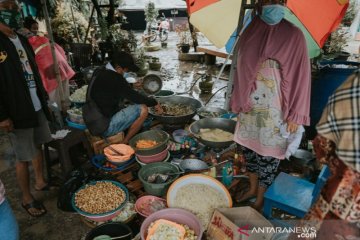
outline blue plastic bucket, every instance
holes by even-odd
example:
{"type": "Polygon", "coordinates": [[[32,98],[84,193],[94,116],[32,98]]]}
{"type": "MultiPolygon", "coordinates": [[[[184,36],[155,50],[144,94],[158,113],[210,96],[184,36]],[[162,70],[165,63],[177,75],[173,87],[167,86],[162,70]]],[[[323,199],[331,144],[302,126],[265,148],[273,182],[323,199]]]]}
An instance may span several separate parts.
{"type": "Polygon", "coordinates": [[[317,79],[313,79],[312,83],[311,100],[310,112],[311,122],[311,126],[315,126],[320,119],[323,111],[328,101],[329,96],[359,67],[360,63],[356,62],[340,61],[324,61],[320,62],[321,68],[319,75],[317,79]],[[341,68],[338,66],[334,66],[334,64],[339,65],[347,65],[352,68],[341,68]]]}

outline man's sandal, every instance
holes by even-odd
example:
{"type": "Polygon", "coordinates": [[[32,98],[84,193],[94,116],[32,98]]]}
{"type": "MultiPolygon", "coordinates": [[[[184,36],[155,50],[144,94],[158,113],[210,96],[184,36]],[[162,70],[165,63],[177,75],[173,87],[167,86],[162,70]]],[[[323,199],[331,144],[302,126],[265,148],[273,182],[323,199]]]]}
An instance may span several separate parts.
{"type": "Polygon", "coordinates": [[[30,216],[34,217],[38,217],[42,216],[47,213],[47,211],[43,204],[40,202],[36,200],[32,200],[34,201],[28,204],[22,204],[22,206],[27,212],[30,216]],[[29,210],[33,208],[39,211],[44,211],[38,214],[34,214],[29,211],[29,210]]]}

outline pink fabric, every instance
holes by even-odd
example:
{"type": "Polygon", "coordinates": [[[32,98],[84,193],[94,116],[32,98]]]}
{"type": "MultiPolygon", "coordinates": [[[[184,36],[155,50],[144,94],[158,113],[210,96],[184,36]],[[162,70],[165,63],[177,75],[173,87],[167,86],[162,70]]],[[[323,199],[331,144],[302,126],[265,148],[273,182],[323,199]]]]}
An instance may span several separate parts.
{"type": "Polygon", "coordinates": [[[3,184],[0,179],[0,205],[5,199],[5,189],[3,184]]]}
{"type": "Polygon", "coordinates": [[[263,156],[270,156],[279,159],[284,159],[287,147],[287,140],[281,136],[280,128],[283,126],[283,114],[281,108],[281,103],[282,95],[280,90],[281,88],[281,76],[278,64],[273,60],[266,60],[261,66],[257,75],[256,83],[257,87],[255,91],[250,95],[250,99],[252,107],[248,113],[240,113],[238,119],[236,130],[234,136],[234,141],[250,149],[263,156]]]}
{"type": "MultiPolygon", "coordinates": [[[[39,69],[39,71],[45,88],[48,94],[49,93],[56,89],[58,85],[56,78],[55,72],[53,66],[54,62],[53,61],[49,40],[48,38],[39,36],[33,36],[28,39],[30,44],[31,44],[34,51],[35,51],[44,44],[48,44],[36,53],[35,59],[39,69]]],[[[60,73],[62,81],[68,80],[76,74],[69,65],[67,61],[65,53],[63,49],[59,45],[55,44],[55,50],[59,68],[60,73]]]]}
{"type": "Polygon", "coordinates": [[[309,113],[310,107],[311,81],[311,75],[310,60],[307,54],[307,47],[302,31],[284,19],[279,24],[273,25],[269,25],[262,21],[259,17],[255,17],[253,21],[245,31],[240,38],[237,67],[234,79],[234,87],[230,102],[230,105],[233,112],[249,112],[252,107],[250,100],[250,94],[256,90],[256,74],[259,70],[262,62],[268,59],[276,60],[280,65],[282,78],[281,87],[282,102],[281,104],[284,120],[289,120],[301,125],[309,125],[310,121],[309,113]]]}

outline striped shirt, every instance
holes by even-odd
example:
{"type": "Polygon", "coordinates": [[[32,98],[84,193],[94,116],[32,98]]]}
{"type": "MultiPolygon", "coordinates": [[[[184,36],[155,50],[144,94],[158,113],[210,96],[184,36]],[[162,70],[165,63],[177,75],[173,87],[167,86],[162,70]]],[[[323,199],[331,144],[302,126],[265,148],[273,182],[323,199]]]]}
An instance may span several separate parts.
{"type": "Polygon", "coordinates": [[[5,199],[5,189],[3,184],[0,179],[0,204],[2,204],[5,199]]]}
{"type": "Polygon", "coordinates": [[[317,130],[319,134],[335,143],[337,156],[346,164],[360,173],[360,75],[359,71],[348,78],[329,98],[327,105],[317,126],[317,130]]]}

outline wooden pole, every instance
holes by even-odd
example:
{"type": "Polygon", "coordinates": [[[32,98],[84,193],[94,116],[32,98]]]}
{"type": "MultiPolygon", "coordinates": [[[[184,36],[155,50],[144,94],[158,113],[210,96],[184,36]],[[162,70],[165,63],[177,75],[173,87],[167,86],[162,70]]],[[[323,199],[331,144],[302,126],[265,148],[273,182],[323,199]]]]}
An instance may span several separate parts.
{"type": "Polygon", "coordinates": [[[69,5],[70,3],[70,8],[72,17],[75,30],[77,39],[77,42],[80,43],[80,39],[78,30],[77,25],[77,24],[74,17],[73,8],[71,2],[71,0],[70,0],[69,5]]]}
{"type": "Polygon", "coordinates": [[[251,0],[251,4],[247,4],[247,0],[243,0],[241,6],[238,23],[237,27],[236,42],[235,42],[231,52],[228,54],[230,55],[234,52],[232,60],[229,79],[227,87],[226,97],[224,107],[228,111],[230,107],[229,105],[231,96],[233,89],[233,82],[236,68],[237,68],[237,54],[239,46],[239,42],[238,40],[240,33],[240,32],[243,27],[244,18],[246,9],[251,9],[255,8],[255,4],[256,0],[251,0]]]}
{"type": "Polygon", "coordinates": [[[86,43],[89,32],[91,25],[95,9],[94,5],[92,8],[91,14],[89,20],[89,24],[86,31],[85,37],[83,43],[86,43]]]}
{"type": "Polygon", "coordinates": [[[193,43],[194,50],[196,53],[196,49],[198,45],[197,37],[195,31],[194,27],[193,26],[190,22],[190,17],[188,13],[187,12],[188,17],[186,18],[188,18],[188,22],[191,36],[193,43]]]}

